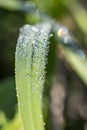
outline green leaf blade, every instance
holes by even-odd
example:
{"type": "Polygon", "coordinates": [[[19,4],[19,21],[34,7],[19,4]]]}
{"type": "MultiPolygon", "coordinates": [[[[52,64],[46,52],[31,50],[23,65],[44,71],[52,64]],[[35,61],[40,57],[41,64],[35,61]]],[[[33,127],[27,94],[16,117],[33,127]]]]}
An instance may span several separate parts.
{"type": "Polygon", "coordinates": [[[51,24],[49,23],[44,23],[34,26],[26,25],[21,29],[20,34],[17,45],[16,52],[16,64],[15,62],[16,70],[16,82],[18,98],[19,107],[23,121],[25,130],[43,130],[43,120],[41,106],[42,93],[43,87],[45,70],[46,58],[47,50],[49,43],[48,41],[51,27],[51,24]]]}

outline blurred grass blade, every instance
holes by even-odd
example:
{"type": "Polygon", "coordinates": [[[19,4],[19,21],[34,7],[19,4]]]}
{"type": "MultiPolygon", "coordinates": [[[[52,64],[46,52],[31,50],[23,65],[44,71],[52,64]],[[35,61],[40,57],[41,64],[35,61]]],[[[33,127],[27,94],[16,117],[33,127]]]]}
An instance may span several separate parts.
{"type": "Polygon", "coordinates": [[[18,112],[17,112],[14,118],[15,119],[13,119],[9,121],[3,126],[1,130],[23,130],[23,124],[20,116],[18,112]]]}
{"type": "Polygon", "coordinates": [[[2,7],[9,10],[19,10],[21,7],[21,2],[18,0],[6,0],[8,1],[4,0],[0,0],[0,7],[2,7]]]}
{"type": "Polygon", "coordinates": [[[6,115],[8,118],[12,118],[14,114],[15,110],[15,108],[14,110],[17,101],[16,97],[15,84],[15,79],[13,77],[9,77],[4,79],[0,82],[0,111],[4,111],[6,115]]]}
{"type": "Polygon", "coordinates": [[[24,130],[42,130],[44,129],[43,124],[44,126],[43,120],[41,107],[42,107],[41,101],[42,97],[42,93],[44,80],[44,75],[46,60],[46,58],[48,50],[49,42],[48,42],[51,26],[51,24],[49,23],[44,23],[34,26],[26,25],[22,28],[21,28],[16,49],[16,63],[15,61],[16,69],[16,84],[18,99],[19,107],[23,121],[24,126],[24,130]]]}
{"type": "Polygon", "coordinates": [[[87,59],[83,58],[83,59],[78,55],[74,52],[69,49],[64,49],[64,55],[66,59],[72,68],[78,75],[83,81],[87,86],[87,59]]]}
{"type": "Polygon", "coordinates": [[[65,3],[67,7],[70,11],[72,15],[76,21],[78,25],[82,30],[86,35],[87,33],[87,12],[80,3],[79,1],[75,0],[71,1],[73,0],[65,0],[65,3]]]}

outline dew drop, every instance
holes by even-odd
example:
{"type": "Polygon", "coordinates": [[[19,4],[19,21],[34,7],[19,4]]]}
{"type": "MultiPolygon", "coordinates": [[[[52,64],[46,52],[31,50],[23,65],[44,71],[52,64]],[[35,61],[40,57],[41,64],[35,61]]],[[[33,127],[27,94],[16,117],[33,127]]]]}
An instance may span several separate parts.
{"type": "Polygon", "coordinates": [[[38,71],[36,71],[36,74],[38,74],[38,71]]]}
{"type": "Polygon", "coordinates": [[[38,80],[42,80],[41,76],[40,78],[39,76],[38,80]]]}
{"type": "Polygon", "coordinates": [[[33,26],[32,29],[33,30],[36,32],[38,32],[38,29],[37,28],[33,26]]]}
{"type": "Polygon", "coordinates": [[[18,98],[18,93],[16,95],[18,98]]]}
{"type": "Polygon", "coordinates": [[[29,78],[30,76],[30,74],[26,74],[26,78],[29,78]]]}
{"type": "Polygon", "coordinates": [[[31,12],[36,11],[36,5],[31,1],[27,2],[26,1],[23,5],[22,10],[23,8],[23,11],[27,12],[31,12]]]}
{"type": "Polygon", "coordinates": [[[50,34],[50,37],[54,36],[52,35],[54,34],[50,34]]]}
{"type": "Polygon", "coordinates": [[[79,55],[83,60],[85,57],[85,56],[84,52],[80,49],[78,51],[77,49],[77,54],[79,54],[79,55]]]}
{"type": "Polygon", "coordinates": [[[21,107],[23,107],[23,104],[21,104],[21,107]]]}
{"type": "Polygon", "coordinates": [[[42,114],[40,114],[40,117],[42,117],[42,114]]]}
{"type": "Polygon", "coordinates": [[[45,126],[46,124],[44,121],[43,125],[45,126]]]}
{"type": "Polygon", "coordinates": [[[38,18],[40,17],[40,13],[39,9],[36,9],[36,14],[38,18]]]}

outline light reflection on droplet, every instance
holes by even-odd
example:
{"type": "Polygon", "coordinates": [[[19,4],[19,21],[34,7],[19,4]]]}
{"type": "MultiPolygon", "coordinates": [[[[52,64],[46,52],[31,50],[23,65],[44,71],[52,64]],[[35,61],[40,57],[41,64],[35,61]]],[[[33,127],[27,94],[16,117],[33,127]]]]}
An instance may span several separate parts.
{"type": "Polygon", "coordinates": [[[67,27],[63,26],[59,28],[58,32],[58,36],[61,37],[62,37],[68,34],[68,30],[67,27]]]}

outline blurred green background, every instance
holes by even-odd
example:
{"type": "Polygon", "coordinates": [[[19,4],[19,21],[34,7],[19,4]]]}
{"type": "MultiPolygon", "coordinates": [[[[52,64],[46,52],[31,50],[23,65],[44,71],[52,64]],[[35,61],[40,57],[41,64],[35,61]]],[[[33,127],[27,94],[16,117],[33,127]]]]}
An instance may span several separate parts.
{"type": "Polygon", "coordinates": [[[72,53],[70,48],[66,49],[61,47],[61,44],[55,44],[59,42],[55,40],[54,36],[50,39],[51,43],[50,48],[47,67],[47,72],[45,86],[43,94],[43,109],[44,119],[46,123],[46,130],[69,130],[76,129],[87,130],[87,73],[87,0],[35,0],[31,1],[27,0],[0,0],[0,130],[22,130],[22,122],[18,113],[17,102],[15,82],[15,53],[17,40],[19,33],[19,29],[25,24],[35,24],[45,19],[50,17],[56,21],[66,26],[79,42],[80,46],[84,49],[85,57],[83,60],[79,55],[72,53]]]}

